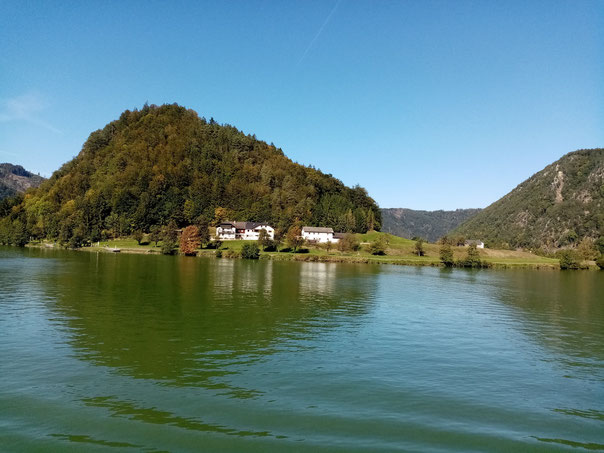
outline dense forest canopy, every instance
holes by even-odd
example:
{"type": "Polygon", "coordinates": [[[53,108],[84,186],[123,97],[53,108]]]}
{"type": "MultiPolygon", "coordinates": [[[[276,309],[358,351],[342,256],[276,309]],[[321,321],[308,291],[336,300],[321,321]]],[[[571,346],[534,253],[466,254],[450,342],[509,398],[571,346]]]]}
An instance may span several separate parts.
{"type": "Polygon", "coordinates": [[[587,149],[569,153],[523,182],[512,191],[461,225],[455,232],[472,238],[484,240],[490,247],[521,247],[526,248],[575,246],[585,239],[596,240],[604,236],[604,149],[587,149]]]}
{"type": "Polygon", "coordinates": [[[123,236],[138,230],[149,231],[152,226],[165,225],[172,221],[181,227],[201,221],[214,222],[229,219],[248,221],[267,221],[283,231],[295,222],[331,227],[338,231],[364,232],[371,228],[379,229],[381,222],[380,210],[364,189],[358,186],[350,188],[337,179],[314,168],[294,163],[283,154],[282,150],[241,132],[234,127],[201,118],[192,110],[174,105],[144,106],[141,110],[125,111],[118,120],[91,134],[77,157],[65,164],[37,189],[30,191],[23,196],[4,201],[0,206],[0,242],[8,236],[21,233],[30,237],[56,239],[63,241],[76,237],[84,241],[97,241],[103,236],[123,236]]]}

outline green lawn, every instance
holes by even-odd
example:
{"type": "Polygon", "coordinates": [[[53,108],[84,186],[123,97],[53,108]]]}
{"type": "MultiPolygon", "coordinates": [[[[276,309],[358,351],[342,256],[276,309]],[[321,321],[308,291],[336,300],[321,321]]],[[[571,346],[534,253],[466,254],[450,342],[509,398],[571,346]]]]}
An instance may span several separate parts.
{"type": "MultiPolygon", "coordinates": [[[[328,253],[324,248],[316,246],[306,246],[308,253],[276,252],[260,252],[265,258],[280,259],[290,259],[306,261],[346,261],[420,265],[439,265],[439,257],[440,245],[436,244],[424,243],[425,256],[418,256],[415,252],[415,241],[379,232],[373,231],[365,234],[356,234],[357,238],[362,245],[360,250],[355,252],[340,252],[337,248],[337,244],[333,244],[332,248],[328,253]],[[367,244],[381,238],[386,239],[387,245],[386,255],[376,256],[369,254],[366,250],[367,244]]],[[[526,252],[501,250],[479,249],[481,259],[497,267],[537,267],[541,266],[558,267],[558,260],[539,256],[526,252]]],[[[117,248],[127,252],[155,252],[160,253],[160,247],[148,242],[147,237],[143,241],[143,245],[138,245],[137,241],[131,238],[121,238],[93,244],[88,250],[102,250],[117,248]]],[[[220,250],[225,251],[240,252],[244,244],[255,241],[230,240],[222,242],[220,250]]],[[[460,247],[453,247],[454,259],[459,260],[465,258],[468,248],[460,247]]],[[[202,249],[200,255],[214,255],[215,251],[211,249],[202,249]]]]}

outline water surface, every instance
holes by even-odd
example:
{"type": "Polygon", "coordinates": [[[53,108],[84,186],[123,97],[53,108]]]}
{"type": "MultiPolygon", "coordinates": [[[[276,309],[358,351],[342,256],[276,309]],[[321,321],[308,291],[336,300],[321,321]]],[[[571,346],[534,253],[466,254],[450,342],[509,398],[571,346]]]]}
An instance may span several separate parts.
{"type": "Polygon", "coordinates": [[[305,263],[105,254],[29,249],[0,248],[0,450],[5,451],[480,451],[604,451],[604,272],[502,271],[472,271],[390,266],[305,263]]]}

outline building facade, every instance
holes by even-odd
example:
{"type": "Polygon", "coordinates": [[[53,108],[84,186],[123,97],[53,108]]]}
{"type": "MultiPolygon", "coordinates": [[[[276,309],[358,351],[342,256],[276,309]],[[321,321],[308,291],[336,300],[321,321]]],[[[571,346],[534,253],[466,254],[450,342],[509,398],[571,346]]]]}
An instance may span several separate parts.
{"type": "Polygon", "coordinates": [[[334,243],[339,241],[340,233],[334,233],[332,228],[321,227],[317,227],[303,226],[301,233],[302,238],[311,243],[325,243],[330,242],[334,243]]]}
{"type": "Polygon", "coordinates": [[[232,222],[229,221],[220,223],[216,230],[216,238],[222,240],[258,240],[262,229],[266,230],[267,233],[271,240],[274,239],[274,228],[266,223],[258,222],[232,222]]]}

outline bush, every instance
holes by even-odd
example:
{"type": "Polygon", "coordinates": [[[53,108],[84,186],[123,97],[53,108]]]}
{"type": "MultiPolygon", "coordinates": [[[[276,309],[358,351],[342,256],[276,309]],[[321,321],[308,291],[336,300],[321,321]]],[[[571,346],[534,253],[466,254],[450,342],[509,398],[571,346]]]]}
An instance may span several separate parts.
{"type": "Polygon", "coordinates": [[[604,255],[602,256],[596,260],[596,264],[600,269],[604,269],[604,255]]]}
{"type": "Polygon", "coordinates": [[[164,240],[161,247],[161,253],[165,255],[173,255],[174,253],[174,249],[176,245],[175,241],[168,240],[164,240]]]}
{"type": "Polygon", "coordinates": [[[561,250],[558,254],[560,266],[560,269],[566,270],[569,269],[580,269],[580,262],[578,254],[573,250],[565,249],[567,250],[561,250]]]}
{"type": "Polygon", "coordinates": [[[462,267],[479,268],[483,266],[482,265],[478,251],[476,245],[469,245],[466,258],[458,263],[459,266],[462,267]]]}
{"type": "Polygon", "coordinates": [[[222,252],[221,250],[217,250],[215,253],[215,257],[218,258],[222,258],[223,254],[222,256],[222,252]]]}
{"type": "Polygon", "coordinates": [[[344,237],[339,240],[338,245],[338,249],[343,252],[354,251],[358,251],[360,247],[360,244],[355,235],[351,233],[346,233],[344,237]]]}
{"type": "Polygon", "coordinates": [[[258,245],[255,243],[247,243],[245,244],[244,244],[241,250],[241,257],[245,259],[258,259],[260,253],[258,245]]]}
{"type": "Polygon", "coordinates": [[[415,253],[419,256],[424,256],[425,254],[425,252],[423,246],[423,239],[420,238],[416,240],[415,247],[415,253]]]}
{"type": "Polygon", "coordinates": [[[219,249],[222,245],[222,241],[218,240],[216,240],[207,244],[207,248],[210,249],[219,249]]]}
{"type": "Polygon", "coordinates": [[[386,255],[386,243],[384,239],[382,238],[378,238],[378,239],[370,243],[368,247],[367,246],[367,251],[373,255],[386,255]]]}

